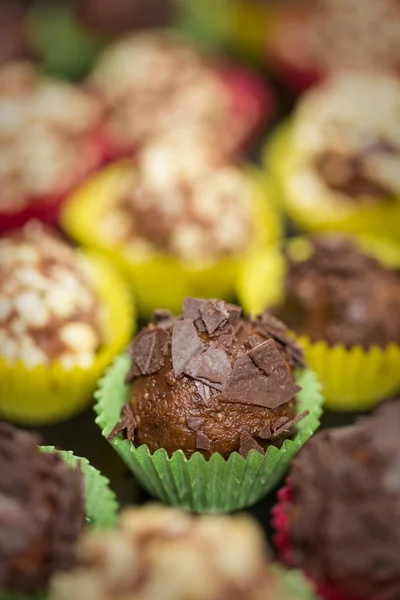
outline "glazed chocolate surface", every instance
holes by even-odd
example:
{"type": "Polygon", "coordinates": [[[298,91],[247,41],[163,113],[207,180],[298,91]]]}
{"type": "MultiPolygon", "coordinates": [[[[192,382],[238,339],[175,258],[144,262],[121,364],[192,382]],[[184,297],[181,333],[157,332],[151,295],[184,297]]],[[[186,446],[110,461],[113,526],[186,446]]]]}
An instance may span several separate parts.
{"type": "Polygon", "coordinates": [[[83,477],[80,471],[67,466],[57,454],[42,453],[37,446],[40,440],[33,435],[18,430],[4,422],[0,423],[0,592],[17,592],[31,594],[44,590],[54,570],[62,571],[71,567],[75,561],[75,547],[77,540],[83,529],[85,520],[83,477]]]}
{"type": "Polygon", "coordinates": [[[324,431],[316,434],[294,460],[290,476],[294,500],[288,505],[289,527],[293,565],[303,568],[320,582],[327,582],[344,593],[371,600],[397,600],[400,596],[400,446],[399,441],[400,419],[400,404],[397,400],[381,405],[373,416],[361,419],[355,425],[324,431]]]}
{"type": "Polygon", "coordinates": [[[243,320],[240,307],[217,300],[203,300],[188,298],[183,302],[183,317],[174,319],[166,312],[156,312],[153,323],[141,331],[129,348],[132,366],[126,381],[131,384],[131,402],[123,408],[120,421],[110,436],[114,437],[121,432],[137,445],[147,444],[152,452],[162,447],[171,455],[176,449],[182,449],[188,457],[198,450],[208,457],[215,451],[227,458],[234,450],[246,457],[251,448],[263,452],[269,444],[279,445],[290,433],[297,422],[295,396],[300,389],[293,381],[292,367],[305,367],[301,350],[287,334],[284,325],[266,312],[255,321],[243,320]]]}
{"type": "Polygon", "coordinates": [[[330,236],[323,238],[310,238],[311,257],[299,262],[287,256],[287,272],[285,284],[285,302],[273,312],[299,335],[307,335],[312,341],[325,340],[329,345],[342,344],[348,347],[359,345],[365,348],[375,345],[385,347],[392,342],[400,343],[400,277],[396,272],[385,268],[375,259],[364,254],[355,247],[350,240],[339,236],[330,236]]]}

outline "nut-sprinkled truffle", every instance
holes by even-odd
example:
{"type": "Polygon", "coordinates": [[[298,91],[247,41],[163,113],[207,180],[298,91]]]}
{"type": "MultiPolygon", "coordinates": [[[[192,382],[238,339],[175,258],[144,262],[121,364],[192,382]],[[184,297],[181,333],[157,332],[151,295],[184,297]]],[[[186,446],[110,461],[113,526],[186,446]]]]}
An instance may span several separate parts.
{"type": "Polygon", "coordinates": [[[100,326],[100,307],[83,262],[72,248],[56,234],[39,222],[30,221],[21,229],[11,232],[0,238],[0,356],[11,364],[20,360],[28,367],[59,361],[66,369],[77,365],[84,368],[90,367],[102,341],[100,326]]]}
{"type": "Polygon", "coordinates": [[[37,201],[63,194],[98,164],[101,151],[95,138],[95,133],[100,124],[101,116],[100,101],[87,92],[70,84],[43,77],[34,71],[33,66],[26,62],[14,62],[0,67],[0,213],[16,213],[37,201]]]}
{"type": "Polygon", "coordinates": [[[294,461],[290,478],[292,497],[285,511],[289,519],[289,535],[291,547],[291,563],[302,568],[322,584],[326,584],[343,594],[373,600],[397,600],[400,596],[400,446],[399,440],[400,420],[400,405],[399,400],[379,406],[374,415],[363,419],[352,426],[324,431],[316,435],[302,450],[294,461]]]}
{"type": "Polygon", "coordinates": [[[111,434],[111,439],[122,431],[137,445],[146,444],[152,452],[162,447],[170,454],[181,448],[188,458],[197,450],[208,458],[215,451],[227,457],[236,450],[246,457],[251,448],[263,453],[269,444],[280,445],[303,415],[296,416],[296,395],[300,389],[294,382],[291,368],[305,366],[302,351],[288,335],[285,325],[266,312],[255,321],[242,319],[240,307],[217,300],[204,300],[188,298],[183,301],[183,316],[173,320],[167,311],[157,311],[151,324],[142,330],[132,343],[129,351],[133,362],[127,380],[131,385],[131,400],[122,410],[121,419],[111,434]]]}
{"type": "Polygon", "coordinates": [[[296,171],[291,177],[289,186],[296,198],[301,193],[304,197],[321,198],[328,193],[336,195],[338,202],[345,200],[374,202],[389,201],[400,194],[400,130],[397,126],[400,107],[400,83],[397,77],[388,73],[343,72],[333,76],[304,96],[297,109],[293,125],[292,137],[293,149],[296,153],[296,171]]]}
{"type": "Polygon", "coordinates": [[[400,343],[400,277],[396,272],[381,265],[378,261],[362,252],[348,238],[336,236],[310,238],[303,249],[310,255],[304,260],[299,260],[295,252],[288,256],[288,269],[285,284],[285,301],[274,313],[298,334],[306,335],[313,341],[324,340],[330,344],[342,343],[347,347],[358,345],[367,348],[375,344],[384,347],[392,342],[400,343]]]}
{"type": "Polygon", "coordinates": [[[202,136],[195,135],[169,134],[149,143],[138,154],[132,166],[131,182],[127,181],[126,188],[104,214],[100,223],[100,230],[104,238],[115,244],[122,245],[144,252],[160,252],[170,254],[186,260],[213,259],[239,253],[246,249],[252,240],[253,228],[252,202],[254,191],[252,179],[237,166],[222,164],[211,147],[206,144],[202,136]]]}
{"type": "Polygon", "coordinates": [[[118,531],[106,534],[91,534],[82,541],[80,551],[81,567],[68,574],[56,575],[51,587],[53,600],[115,600],[120,597],[129,600],[211,600],[290,600],[291,594],[285,589],[276,572],[269,567],[267,553],[261,532],[252,520],[246,516],[225,517],[219,516],[208,516],[194,517],[175,509],[149,505],[141,509],[129,510],[123,513],[118,531]]]}
{"type": "Polygon", "coordinates": [[[17,592],[30,594],[43,590],[48,583],[50,577],[55,570],[65,570],[73,566],[76,556],[76,543],[84,528],[85,518],[83,477],[80,471],[67,466],[58,455],[41,452],[37,445],[38,441],[35,436],[16,429],[4,422],[0,423],[0,592],[17,592]]]}
{"type": "Polygon", "coordinates": [[[260,86],[246,81],[247,74],[235,79],[234,73],[212,65],[193,48],[175,34],[165,31],[143,33],[125,38],[108,48],[92,74],[90,83],[103,97],[109,110],[108,124],[111,137],[121,151],[130,151],[150,138],[170,131],[194,128],[210,136],[211,143],[225,156],[237,151],[244,143],[262,119],[264,110],[264,90],[247,90],[246,85],[250,88],[260,86]]]}

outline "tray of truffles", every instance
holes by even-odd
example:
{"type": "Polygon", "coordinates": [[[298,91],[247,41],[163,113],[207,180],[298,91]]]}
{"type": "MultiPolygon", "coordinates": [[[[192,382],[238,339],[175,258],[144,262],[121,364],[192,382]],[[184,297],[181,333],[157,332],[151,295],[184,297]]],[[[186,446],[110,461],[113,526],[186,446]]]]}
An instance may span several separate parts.
{"type": "Polygon", "coordinates": [[[395,1],[367,2],[362,11],[356,1],[192,0],[133,2],[19,1],[0,5],[0,544],[0,600],[400,600],[400,77],[400,11],[395,1]]]}

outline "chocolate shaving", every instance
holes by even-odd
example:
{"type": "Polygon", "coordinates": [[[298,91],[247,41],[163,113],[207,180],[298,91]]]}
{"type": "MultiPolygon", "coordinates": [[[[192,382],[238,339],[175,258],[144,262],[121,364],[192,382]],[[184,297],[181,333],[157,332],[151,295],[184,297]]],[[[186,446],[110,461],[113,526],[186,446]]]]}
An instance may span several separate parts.
{"type": "Polygon", "coordinates": [[[198,432],[196,438],[196,448],[199,450],[210,451],[211,447],[210,441],[207,435],[202,432],[198,432]]]}
{"type": "Polygon", "coordinates": [[[108,436],[108,440],[111,441],[115,439],[120,433],[123,433],[125,438],[133,442],[136,428],[137,428],[137,424],[130,403],[126,403],[123,407],[121,411],[121,418],[108,436]]]}
{"type": "Polygon", "coordinates": [[[158,328],[151,329],[146,328],[135,339],[129,348],[129,352],[133,362],[132,367],[127,376],[126,380],[127,384],[140,375],[149,375],[155,373],[160,370],[163,366],[168,343],[168,334],[164,329],[158,328]]]}
{"type": "Polygon", "coordinates": [[[289,418],[285,416],[284,416],[280,418],[272,425],[272,431],[274,432],[281,427],[289,422],[289,418]]]}
{"type": "Polygon", "coordinates": [[[271,428],[269,424],[267,424],[263,426],[263,427],[258,433],[258,437],[264,440],[267,440],[271,439],[272,433],[271,428]]]}
{"type": "Polygon", "coordinates": [[[262,406],[266,408],[274,409],[290,401],[301,388],[294,384],[289,370],[283,360],[273,340],[267,340],[236,360],[230,379],[219,400],[223,402],[262,406]]]}
{"type": "Polygon", "coordinates": [[[222,390],[229,378],[232,369],[227,355],[223,349],[212,342],[205,352],[192,358],[185,368],[185,374],[222,392],[222,390]]]}
{"type": "Polygon", "coordinates": [[[205,384],[200,381],[194,381],[197,391],[201,398],[205,406],[208,406],[212,397],[212,390],[209,386],[205,384]]]}
{"type": "Polygon", "coordinates": [[[276,439],[280,435],[286,431],[288,431],[291,429],[299,422],[304,418],[309,415],[309,411],[307,410],[302,413],[291,420],[287,420],[283,425],[275,430],[270,439],[276,439]]]}
{"type": "Polygon", "coordinates": [[[264,449],[249,433],[245,432],[241,434],[240,439],[239,452],[243,458],[247,458],[248,454],[252,449],[256,450],[262,454],[266,454],[264,449]]]}
{"type": "Polygon", "coordinates": [[[153,322],[157,327],[165,329],[169,329],[173,326],[174,320],[172,314],[169,310],[160,309],[156,309],[153,314],[153,322]]]}
{"type": "Polygon", "coordinates": [[[189,428],[193,430],[193,431],[197,431],[201,426],[204,423],[205,419],[200,417],[187,417],[186,421],[189,428]]]}
{"type": "Polygon", "coordinates": [[[286,327],[282,322],[269,312],[267,310],[257,318],[257,328],[264,337],[271,338],[277,342],[286,355],[290,366],[294,368],[306,368],[306,364],[303,351],[299,344],[291,337],[286,327]]]}
{"type": "Polygon", "coordinates": [[[211,300],[204,303],[200,308],[200,312],[208,334],[211,336],[216,332],[216,330],[228,322],[229,313],[226,311],[224,302],[220,300],[211,300]]]}
{"type": "Polygon", "coordinates": [[[172,336],[172,363],[175,376],[178,377],[186,371],[187,365],[204,350],[204,345],[198,337],[192,321],[188,319],[185,319],[180,321],[176,321],[174,324],[172,336]]]}
{"type": "Polygon", "coordinates": [[[242,312],[242,308],[240,306],[233,304],[229,303],[225,303],[225,308],[228,313],[228,323],[234,327],[235,329],[238,324],[239,324],[239,320],[242,312]]]}
{"type": "Polygon", "coordinates": [[[187,319],[195,322],[199,320],[202,320],[202,316],[200,311],[200,307],[205,303],[205,300],[194,298],[188,297],[183,300],[182,304],[183,312],[183,319],[187,319]]]}

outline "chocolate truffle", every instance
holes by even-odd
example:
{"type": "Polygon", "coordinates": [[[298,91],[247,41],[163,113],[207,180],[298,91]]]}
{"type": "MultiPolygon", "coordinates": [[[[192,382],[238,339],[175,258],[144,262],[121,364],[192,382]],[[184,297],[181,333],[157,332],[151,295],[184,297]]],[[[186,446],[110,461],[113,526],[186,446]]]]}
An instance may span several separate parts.
{"type": "Polygon", "coordinates": [[[27,366],[48,365],[57,360],[66,369],[78,366],[85,368],[90,367],[102,343],[102,334],[100,326],[101,308],[95,294],[89,273],[81,256],[57,234],[38,221],[30,221],[23,228],[12,231],[0,238],[0,356],[11,364],[21,361],[27,366]]]}
{"type": "Polygon", "coordinates": [[[59,455],[41,452],[37,446],[38,440],[35,436],[16,429],[4,422],[0,423],[0,592],[33,594],[44,590],[53,572],[70,568],[74,564],[77,539],[83,530],[85,521],[84,492],[84,484],[81,472],[66,465],[59,455]]]}
{"type": "Polygon", "coordinates": [[[103,98],[109,111],[108,126],[110,137],[121,152],[129,152],[150,138],[160,135],[168,131],[196,129],[209,137],[211,144],[218,148],[221,155],[230,155],[241,147],[262,119],[264,92],[257,91],[254,97],[247,93],[245,82],[241,81],[243,96],[239,99],[237,95],[240,86],[230,80],[227,71],[212,64],[176,34],[166,31],[150,32],[124,38],[108,48],[100,59],[91,76],[90,83],[103,98]]]}
{"type": "Polygon", "coordinates": [[[102,216],[99,226],[102,236],[110,243],[138,252],[148,254],[154,252],[169,254],[184,260],[212,260],[240,253],[247,249],[253,239],[253,208],[254,184],[249,176],[239,167],[221,163],[214,151],[201,136],[171,133],[163,136],[145,145],[133,161],[131,173],[127,178],[125,186],[102,216]]]}
{"type": "Polygon", "coordinates": [[[291,174],[288,188],[295,198],[301,195],[304,206],[310,206],[310,201],[323,201],[326,196],[336,199],[339,207],[345,201],[371,203],[395,201],[400,192],[400,131],[397,126],[400,107],[400,83],[397,77],[388,73],[342,72],[332,76],[310,92],[301,100],[293,120],[292,147],[296,155],[295,172],[291,174]]]}
{"type": "Polygon", "coordinates": [[[91,533],[82,542],[80,549],[80,568],[67,574],[57,575],[52,582],[51,591],[53,600],[115,600],[122,597],[126,600],[213,600],[289,600],[293,597],[283,584],[277,572],[270,567],[262,533],[249,516],[207,516],[195,517],[175,509],[149,505],[143,508],[127,510],[122,514],[119,529],[107,535],[91,533]]]}
{"type": "Polygon", "coordinates": [[[274,313],[299,335],[307,335],[312,341],[325,340],[329,345],[342,344],[348,347],[359,345],[366,349],[373,345],[385,347],[392,342],[400,343],[400,277],[396,272],[383,266],[375,259],[359,250],[350,239],[340,236],[312,237],[306,241],[300,241],[301,247],[294,246],[291,253],[289,249],[283,304],[274,313]],[[301,261],[303,250],[309,256],[301,261]]]}
{"type": "Polygon", "coordinates": [[[20,212],[29,205],[64,194],[95,166],[99,159],[100,150],[95,133],[100,125],[102,113],[100,101],[84,90],[70,84],[42,76],[27,62],[11,62],[0,67],[0,213],[10,214],[20,212]]]}
{"type": "Polygon", "coordinates": [[[183,302],[183,316],[173,320],[167,311],[157,311],[151,324],[140,332],[129,348],[132,364],[126,380],[131,386],[131,400],[122,410],[121,419],[111,434],[111,439],[122,432],[137,445],[146,444],[152,452],[163,447],[170,455],[180,448],[188,458],[198,450],[207,458],[216,451],[226,458],[234,451],[240,452],[245,458],[251,448],[263,453],[269,444],[280,445],[303,415],[296,416],[296,395],[300,389],[294,381],[292,368],[305,366],[302,351],[288,335],[284,325],[266,312],[254,321],[242,318],[240,307],[217,300],[205,300],[186,298],[183,302]]]}
{"type": "Polygon", "coordinates": [[[290,477],[293,497],[286,510],[289,520],[289,533],[291,548],[291,563],[302,568],[320,583],[329,585],[340,593],[370,600],[394,600],[400,597],[400,445],[399,441],[400,419],[400,404],[398,400],[380,406],[372,417],[364,418],[352,426],[323,431],[315,435],[294,460],[290,477]]]}

